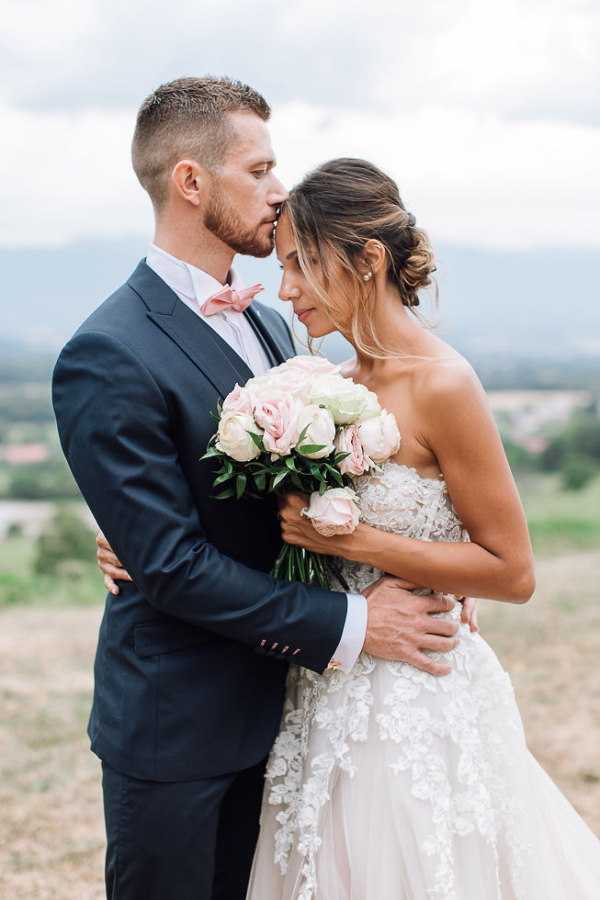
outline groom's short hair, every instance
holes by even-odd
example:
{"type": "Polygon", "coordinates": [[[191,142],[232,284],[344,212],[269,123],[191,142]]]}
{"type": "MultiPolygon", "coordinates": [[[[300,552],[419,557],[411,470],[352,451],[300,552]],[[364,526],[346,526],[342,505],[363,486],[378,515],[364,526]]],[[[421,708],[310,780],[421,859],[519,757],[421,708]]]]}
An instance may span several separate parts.
{"type": "Polygon", "coordinates": [[[199,78],[187,77],[177,79],[159,86],[143,102],[138,112],[132,146],[132,160],[135,173],[142,186],[149,194],[155,209],[160,209],[166,199],[169,174],[179,159],[190,157],[210,169],[223,161],[228,144],[235,134],[227,119],[227,112],[250,111],[266,121],[270,118],[271,110],[265,99],[255,90],[242,82],[223,77],[204,76],[199,78]]]}

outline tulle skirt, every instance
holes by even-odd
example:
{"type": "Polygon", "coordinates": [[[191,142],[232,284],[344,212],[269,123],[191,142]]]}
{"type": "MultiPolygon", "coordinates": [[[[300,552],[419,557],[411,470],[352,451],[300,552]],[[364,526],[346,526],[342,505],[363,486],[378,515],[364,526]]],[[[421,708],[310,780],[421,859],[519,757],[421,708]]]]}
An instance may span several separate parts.
{"type": "Polygon", "coordinates": [[[291,671],[282,727],[268,765],[259,837],[247,900],[548,900],[600,900],[600,843],[528,751],[510,680],[486,642],[462,626],[460,647],[446,656],[454,666],[451,675],[438,680],[407,665],[377,661],[363,654],[352,673],[315,674],[298,668],[291,671]]]}

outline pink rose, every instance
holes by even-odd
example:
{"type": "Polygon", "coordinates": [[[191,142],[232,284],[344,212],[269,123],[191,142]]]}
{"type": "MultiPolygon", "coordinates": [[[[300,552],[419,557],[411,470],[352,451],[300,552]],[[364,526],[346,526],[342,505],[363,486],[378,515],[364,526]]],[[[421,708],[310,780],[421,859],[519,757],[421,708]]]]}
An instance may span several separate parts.
{"type": "Polygon", "coordinates": [[[296,445],[300,433],[299,426],[299,417],[303,406],[295,397],[284,394],[279,395],[274,390],[269,399],[263,398],[257,402],[254,411],[255,422],[264,430],[263,438],[265,449],[272,454],[281,456],[288,455],[296,445]]]}
{"type": "Polygon", "coordinates": [[[368,462],[365,458],[362,443],[360,439],[359,429],[357,425],[351,425],[340,429],[336,437],[335,446],[336,452],[342,452],[350,454],[345,459],[338,463],[338,467],[342,474],[346,474],[357,476],[364,474],[368,462]]]}
{"type": "Polygon", "coordinates": [[[365,455],[376,464],[383,463],[398,452],[401,440],[395,417],[384,409],[380,415],[360,423],[358,427],[360,438],[365,455]]]}
{"type": "Polygon", "coordinates": [[[352,533],[358,526],[360,515],[355,492],[349,488],[334,488],[326,491],[321,496],[318,491],[311,494],[309,508],[301,514],[310,519],[315,530],[322,535],[327,537],[352,533]]]}
{"type": "Polygon", "coordinates": [[[235,412],[250,416],[253,414],[252,401],[250,392],[236,383],[235,388],[227,396],[224,401],[222,406],[223,412],[235,412]]]}

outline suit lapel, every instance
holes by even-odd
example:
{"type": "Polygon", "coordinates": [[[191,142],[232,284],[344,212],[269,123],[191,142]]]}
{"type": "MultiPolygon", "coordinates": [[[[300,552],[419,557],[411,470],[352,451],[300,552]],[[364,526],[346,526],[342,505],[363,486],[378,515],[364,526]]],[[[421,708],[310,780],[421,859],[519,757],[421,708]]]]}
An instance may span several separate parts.
{"type": "Polygon", "coordinates": [[[285,358],[280,348],[270,332],[264,321],[262,312],[259,306],[252,304],[246,310],[245,314],[266,353],[271,365],[276,366],[284,362],[285,358]]]}
{"type": "Polygon", "coordinates": [[[247,365],[217,333],[181,301],[162,279],[142,261],[129,280],[130,287],[137,293],[148,309],[148,318],[164,332],[199,369],[212,384],[223,400],[238,382],[243,385],[253,374],[247,365]]]}

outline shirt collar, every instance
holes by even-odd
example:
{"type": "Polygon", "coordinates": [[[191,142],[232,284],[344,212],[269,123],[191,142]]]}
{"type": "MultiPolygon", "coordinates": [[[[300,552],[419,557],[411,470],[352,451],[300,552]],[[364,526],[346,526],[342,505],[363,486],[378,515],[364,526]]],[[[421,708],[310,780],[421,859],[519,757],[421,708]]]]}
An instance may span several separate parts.
{"type": "MultiPolygon", "coordinates": [[[[176,293],[189,300],[195,301],[200,305],[208,298],[224,287],[220,282],[205,271],[172,255],[152,243],[147,251],[146,263],[176,293]]],[[[237,291],[245,286],[236,272],[232,267],[229,274],[230,286],[237,291]]]]}

